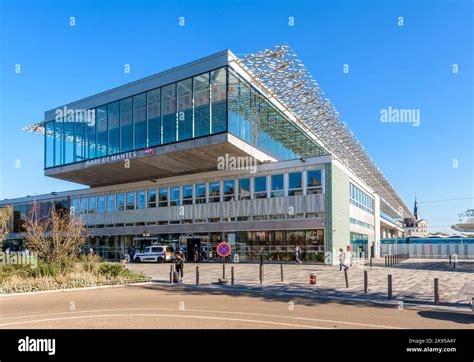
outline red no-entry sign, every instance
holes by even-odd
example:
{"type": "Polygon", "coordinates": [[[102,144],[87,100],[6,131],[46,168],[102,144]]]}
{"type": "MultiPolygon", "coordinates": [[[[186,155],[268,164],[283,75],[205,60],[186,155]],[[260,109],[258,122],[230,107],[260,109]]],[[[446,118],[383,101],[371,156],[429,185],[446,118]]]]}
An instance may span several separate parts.
{"type": "Polygon", "coordinates": [[[221,242],[217,247],[217,252],[219,256],[223,257],[227,257],[231,252],[231,245],[226,242],[221,242]]]}

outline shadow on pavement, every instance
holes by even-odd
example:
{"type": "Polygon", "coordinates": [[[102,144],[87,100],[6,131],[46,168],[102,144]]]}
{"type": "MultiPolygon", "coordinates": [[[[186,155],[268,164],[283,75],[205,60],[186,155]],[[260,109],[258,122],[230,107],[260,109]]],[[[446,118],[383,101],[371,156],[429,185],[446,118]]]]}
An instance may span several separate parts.
{"type": "MultiPolygon", "coordinates": [[[[347,294],[346,297],[358,298],[351,293],[342,293],[334,289],[318,289],[316,286],[313,290],[303,289],[299,289],[286,285],[259,286],[221,285],[210,286],[202,285],[198,286],[181,284],[168,284],[156,283],[147,285],[133,286],[147,289],[174,292],[185,292],[191,295],[230,295],[238,297],[244,297],[259,298],[266,301],[291,302],[296,302],[301,305],[310,306],[321,304],[337,303],[342,304],[362,307],[373,306],[374,302],[367,300],[345,300],[330,298],[331,296],[344,297],[343,294],[347,294]]],[[[386,308],[396,308],[396,301],[392,301],[381,305],[380,301],[381,295],[372,292],[372,296],[379,307],[386,308]]]]}
{"type": "Polygon", "coordinates": [[[409,269],[413,270],[434,271],[443,271],[469,273],[474,273],[474,262],[458,262],[455,269],[453,265],[449,265],[449,261],[443,262],[411,262],[408,260],[391,266],[386,269],[392,268],[397,269],[409,269]]]}
{"type": "Polygon", "coordinates": [[[464,313],[460,312],[440,311],[435,311],[431,310],[429,311],[420,311],[417,313],[420,317],[445,321],[450,321],[455,323],[466,324],[474,324],[474,314],[468,312],[464,313]]]}

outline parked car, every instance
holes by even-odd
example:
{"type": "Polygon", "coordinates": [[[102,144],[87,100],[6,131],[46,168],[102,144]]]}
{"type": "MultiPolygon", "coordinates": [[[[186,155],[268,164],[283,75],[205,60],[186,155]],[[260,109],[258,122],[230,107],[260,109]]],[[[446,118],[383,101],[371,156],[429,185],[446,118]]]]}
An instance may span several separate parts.
{"type": "Polygon", "coordinates": [[[174,247],[167,245],[154,245],[145,247],[143,252],[136,253],[134,257],[134,262],[138,263],[143,262],[155,262],[162,263],[168,261],[173,261],[174,257],[174,247]]]}

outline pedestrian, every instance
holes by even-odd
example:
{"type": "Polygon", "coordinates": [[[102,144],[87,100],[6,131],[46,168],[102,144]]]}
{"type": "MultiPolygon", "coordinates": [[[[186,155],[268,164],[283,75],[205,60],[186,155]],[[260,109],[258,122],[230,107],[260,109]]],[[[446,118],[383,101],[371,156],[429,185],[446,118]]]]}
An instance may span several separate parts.
{"type": "Polygon", "coordinates": [[[301,250],[299,246],[297,244],[294,251],[296,263],[299,265],[303,264],[302,263],[302,261],[300,259],[301,254],[301,250]]]}
{"type": "Polygon", "coordinates": [[[194,248],[194,252],[193,254],[194,258],[194,262],[198,263],[200,258],[200,249],[198,245],[195,245],[194,248]]]}
{"type": "Polygon", "coordinates": [[[125,254],[121,251],[119,251],[119,256],[120,264],[124,270],[125,268],[125,264],[126,260],[124,259],[126,259],[125,254]]]}
{"type": "Polygon", "coordinates": [[[340,271],[342,271],[343,266],[346,271],[348,269],[348,266],[345,265],[345,261],[346,257],[345,253],[341,247],[339,250],[339,257],[340,267],[340,271]]]}
{"type": "Polygon", "coordinates": [[[136,249],[133,245],[130,250],[130,261],[132,262],[134,261],[134,257],[136,253],[136,249]]]}
{"type": "Polygon", "coordinates": [[[301,249],[301,259],[302,261],[306,261],[306,248],[303,246],[301,249]]]}
{"type": "Polygon", "coordinates": [[[175,256],[175,261],[174,259],[175,264],[175,268],[179,278],[180,278],[179,282],[182,282],[184,273],[184,256],[182,252],[180,250],[175,256]]]}

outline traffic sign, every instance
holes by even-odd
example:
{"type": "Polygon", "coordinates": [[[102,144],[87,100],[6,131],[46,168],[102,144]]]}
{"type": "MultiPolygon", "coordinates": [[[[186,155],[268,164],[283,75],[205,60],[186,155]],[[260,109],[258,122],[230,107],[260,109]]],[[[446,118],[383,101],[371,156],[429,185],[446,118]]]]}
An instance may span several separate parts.
{"type": "Polygon", "coordinates": [[[219,256],[223,257],[227,257],[231,252],[231,246],[226,242],[221,242],[217,247],[217,252],[219,256]]]}

